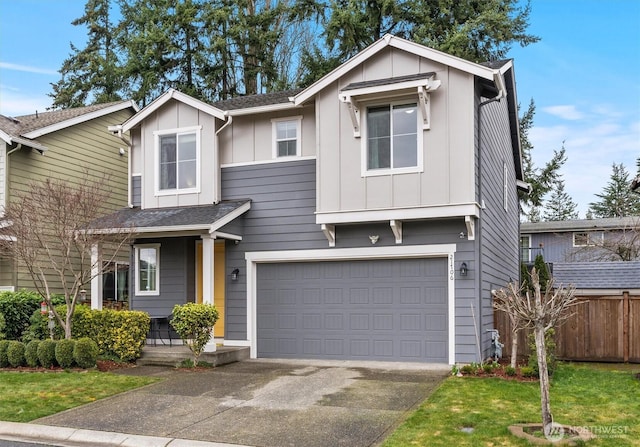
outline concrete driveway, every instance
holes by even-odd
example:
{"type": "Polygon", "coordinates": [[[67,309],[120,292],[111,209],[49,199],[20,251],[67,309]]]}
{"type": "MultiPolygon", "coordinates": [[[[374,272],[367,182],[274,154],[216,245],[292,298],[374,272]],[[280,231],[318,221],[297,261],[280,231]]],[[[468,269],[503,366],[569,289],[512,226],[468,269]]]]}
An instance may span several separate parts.
{"type": "Polygon", "coordinates": [[[251,360],[197,372],[183,371],[160,367],[140,367],[121,371],[122,374],[140,374],[164,377],[164,381],[58,414],[37,420],[32,423],[93,430],[265,447],[303,446],[308,447],[344,446],[353,447],[378,445],[446,376],[450,369],[445,365],[394,364],[347,362],[336,363],[305,361],[296,362],[251,360]]]}

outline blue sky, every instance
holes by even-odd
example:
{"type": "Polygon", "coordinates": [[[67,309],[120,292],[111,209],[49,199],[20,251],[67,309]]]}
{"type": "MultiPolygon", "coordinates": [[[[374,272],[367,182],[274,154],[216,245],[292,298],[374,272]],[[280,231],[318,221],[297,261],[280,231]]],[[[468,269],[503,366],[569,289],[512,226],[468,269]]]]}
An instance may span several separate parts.
{"type": "MultiPolygon", "coordinates": [[[[514,58],[519,103],[526,108],[533,97],[536,105],[536,115],[530,137],[534,145],[533,157],[536,164],[541,167],[564,142],[568,159],[562,171],[568,192],[579,205],[580,217],[584,217],[588,204],[598,199],[593,195],[601,192],[609,180],[612,163],[623,163],[633,175],[636,170],[635,160],[640,156],[640,0],[533,0],[529,32],[541,37],[542,41],[524,48],[514,47],[508,56],[514,58]]],[[[59,79],[57,71],[70,52],[70,42],[82,48],[86,38],[86,28],[72,26],[70,22],[84,13],[85,0],[0,0],[0,114],[14,116],[43,111],[51,104],[49,84],[59,79]]]]}

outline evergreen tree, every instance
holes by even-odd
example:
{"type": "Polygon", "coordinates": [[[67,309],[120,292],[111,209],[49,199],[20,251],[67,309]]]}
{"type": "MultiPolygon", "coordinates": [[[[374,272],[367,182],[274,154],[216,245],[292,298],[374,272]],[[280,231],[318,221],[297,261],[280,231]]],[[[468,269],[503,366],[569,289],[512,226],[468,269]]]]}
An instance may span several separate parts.
{"type": "Polygon", "coordinates": [[[610,217],[617,217],[636,216],[640,215],[640,196],[634,194],[629,187],[630,182],[629,178],[629,174],[623,164],[619,164],[613,163],[611,176],[609,182],[604,188],[601,194],[595,194],[600,200],[590,203],[590,210],[595,217],[603,218],[610,217]]]}
{"type": "Polygon", "coordinates": [[[532,98],[527,109],[521,116],[519,121],[521,149],[522,153],[524,181],[530,185],[530,192],[519,191],[519,196],[521,207],[521,213],[529,222],[537,222],[541,220],[545,196],[552,190],[559,180],[559,171],[566,161],[566,156],[564,144],[559,151],[554,151],[553,157],[545,164],[543,168],[538,168],[533,161],[532,152],[534,148],[529,139],[529,132],[533,125],[533,120],[535,113],[535,104],[532,98]]]}
{"type": "Polygon", "coordinates": [[[72,54],[64,61],[60,70],[61,78],[58,82],[51,84],[54,91],[48,95],[54,99],[52,108],[67,108],[121,100],[123,80],[121,69],[117,54],[117,48],[114,38],[118,35],[119,27],[111,22],[110,0],[90,0],[86,3],[84,15],[71,23],[75,26],[85,25],[88,29],[88,39],[86,47],[81,50],[71,44],[72,54]]]}
{"type": "Polygon", "coordinates": [[[577,205],[565,190],[565,184],[563,180],[560,179],[556,181],[556,186],[552,193],[550,198],[545,202],[543,218],[546,221],[560,221],[576,219],[578,218],[577,205]]]}

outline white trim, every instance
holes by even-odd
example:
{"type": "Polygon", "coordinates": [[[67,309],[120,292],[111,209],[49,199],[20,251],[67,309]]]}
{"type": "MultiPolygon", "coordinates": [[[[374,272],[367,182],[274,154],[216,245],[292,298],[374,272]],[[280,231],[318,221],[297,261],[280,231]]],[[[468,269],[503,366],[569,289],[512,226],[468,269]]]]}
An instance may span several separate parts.
{"type": "Polygon", "coordinates": [[[12,143],[12,136],[6,133],[2,130],[0,128],[0,139],[4,141],[6,144],[11,145],[12,143]]]}
{"type": "Polygon", "coordinates": [[[455,279],[454,256],[456,249],[456,244],[435,244],[433,245],[397,246],[328,249],[251,252],[245,253],[247,273],[247,337],[250,347],[250,358],[257,358],[257,264],[264,263],[291,262],[310,262],[352,260],[397,259],[443,257],[448,259],[447,283],[448,287],[448,358],[449,364],[455,364],[455,279]]]}
{"type": "Polygon", "coordinates": [[[246,212],[250,210],[252,202],[248,201],[234,210],[230,212],[210,225],[209,229],[209,233],[214,233],[218,229],[231,222],[246,212]]]}
{"type": "Polygon", "coordinates": [[[242,241],[243,237],[240,235],[233,234],[231,233],[214,231],[210,234],[216,239],[226,239],[230,240],[237,241],[237,242],[242,241]]]}
{"type": "Polygon", "coordinates": [[[329,247],[335,247],[336,234],[335,229],[335,225],[327,224],[322,224],[321,226],[321,230],[325,236],[328,241],[329,247]]]}
{"type": "Polygon", "coordinates": [[[15,286],[0,286],[0,291],[5,291],[14,292],[15,290],[15,286]]]}
{"type": "Polygon", "coordinates": [[[221,168],[234,167],[239,167],[259,165],[288,162],[294,161],[311,160],[316,160],[317,157],[315,155],[309,156],[289,157],[285,158],[281,157],[276,159],[252,161],[227,163],[221,164],[221,168]]]}
{"type": "Polygon", "coordinates": [[[465,223],[467,230],[467,239],[470,240],[475,240],[475,220],[474,216],[467,216],[469,215],[465,216],[465,223]]]}
{"type": "Polygon", "coordinates": [[[137,105],[133,100],[123,102],[98,110],[91,112],[66,120],[23,134],[22,135],[23,137],[32,139],[37,138],[46,134],[53,132],[97,118],[132,107],[137,113],[139,109],[137,105]]]}
{"type": "Polygon", "coordinates": [[[228,340],[224,339],[223,341],[223,345],[226,346],[245,347],[249,347],[250,345],[250,341],[248,340],[228,340]]]}
{"type": "Polygon", "coordinates": [[[524,262],[528,263],[532,262],[531,249],[532,235],[530,234],[521,234],[520,237],[519,245],[520,253],[520,262],[524,262]],[[522,245],[522,241],[523,237],[528,239],[528,243],[526,247],[522,245]],[[526,258],[528,259],[523,259],[523,251],[525,248],[527,253],[526,258]]]}
{"type": "Polygon", "coordinates": [[[299,105],[307,101],[318,93],[362,63],[375,55],[387,47],[396,48],[429,60],[446,65],[488,80],[496,82],[495,73],[502,74],[512,67],[511,60],[497,70],[456,57],[392,35],[387,34],[372,44],[304,90],[292,98],[294,104],[299,105]]]}
{"type": "MultiPolygon", "coordinates": [[[[301,155],[302,137],[301,132],[303,115],[298,115],[298,116],[278,118],[271,119],[272,127],[272,159],[287,159],[289,160],[296,159],[301,155]],[[279,156],[278,151],[278,147],[277,128],[279,123],[295,123],[296,133],[295,139],[296,143],[296,154],[291,156],[279,156]]],[[[289,141],[293,139],[282,140],[285,141],[289,141]]]]}
{"type": "Polygon", "coordinates": [[[169,89],[144,108],[122,124],[122,131],[126,132],[135,127],[141,122],[167,102],[172,99],[186,104],[214,117],[224,121],[225,119],[225,114],[223,111],[190,96],[173,89],[169,89]]]}
{"type": "Polygon", "coordinates": [[[160,248],[161,244],[157,243],[153,244],[135,244],[134,247],[135,256],[134,277],[135,282],[134,289],[136,296],[160,296],[160,248]],[[156,249],[156,267],[155,290],[145,291],[139,289],[139,251],[142,249],[156,249]]]}
{"type": "MultiPolygon", "coordinates": [[[[14,143],[17,143],[21,145],[27,146],[38,151],[43,155],[48,149],[47,147],[33,140],[31,140],[17,136],[11,137],[11,139],[14,143]]],[[[18,148],[15,149],[19,149],[19,146],[18,148]]]]}
{"type": "Polygon", "coordinates": [[[155,190],[154,192],[155,196],[179,195],[188,194],[196,194],[200,193],[201,179],[201,141],[202,125],[179,128],[158,130],[153,132],[154,140],[154,148],[155,190]],[[179,144],[178,137],[182,135],[189,135],[195,133],[196,141],[196,186],[189,188],[178,188],[179,178],[178,174],[179,170],[178,158],[179,152],[179,144]],[[176,188],[170,189],[160,189],[160,137],[169,135],[175,135],[176,141],[176,188]]]}
{"type": "Polygon", "coordinates": [[[395,238],[395,243],[398,244],[402,244],[403,236],[403,223],[401,220],[397,220],[393,219],[395,220],[390,220],[390,226],[395,238]]]}
{"type": "Polygon", "coordinates": [[[261,113],[281,111],[286,110],[297,109],[300,107],[291,102],[286,103],[281,103],[269,105],[254,107],[245,108],[230,110],[224,112],[230,116],[240,116],[261,113]]]}
{"type": "Polygon", "coordinates": [[[604,240],[604,230],[586,230],[584,231],[574,231],[572,234],[572,243],[573,247],[584,247],[595,246],[599,243],[602,243],[604,240]],[[586,244],[576,245],[576,234],[586,235],[586,244]],[[595,240],[599,234],[598,240],[595,240]]]}
{"type": "Polygon", "coordinates": [[[459,203],[461,204],[441,205],[433,205],[414,207],[386,209],[358,210],[326,212],[316,212],[316,224],[333,224],[348,223],[371,222],[397,220],[407,220],[437,218],[458,217],[470,216],[479,217],[480,213],[480,206],[476,203],[459,203]]]}

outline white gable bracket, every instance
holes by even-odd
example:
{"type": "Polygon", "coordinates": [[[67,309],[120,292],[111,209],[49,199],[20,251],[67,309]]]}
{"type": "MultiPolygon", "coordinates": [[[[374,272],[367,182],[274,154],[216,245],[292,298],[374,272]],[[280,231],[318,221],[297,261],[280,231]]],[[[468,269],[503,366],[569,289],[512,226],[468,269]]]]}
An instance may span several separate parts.
{"type": "Polygon", "coordinates": [[[398,220],[390,220],[390,226],[395,237],[395,243],[398,244],[402,244],[403,232],[402,225],[402,221],[398,220]]]}
{"type": "Polygon", "coordinates": [[[419,106],[421,110],[423,121],[423,130],[430,130],[430,92],[438,89],[441,84],[441,80],[435,80],[432,78],[428,78],[426,85],[419,86],[418,89],[419,106]]]}
{"type": "Polygon", "coordinates": [[[467,216],[469,215],[465,216],[465,222],[467,230],[468,240],[475,240],[475,218],[472,216],[467,216]]]}
{"type": "Polygon", "coordinates": [[[347,106],[354,130],[354,137],[359,139],[360,135],[360,112],[357,104],[350,95],[341,94],[339,97],[342,102],[347,106]]]}
{"type": "Polygon", "coordinates": [[[321,224],[321,229],[328,241],[330,247],[335,247],[335,237],[336,235],[335,230],[335,226],[330,224],[321,224]]]}

